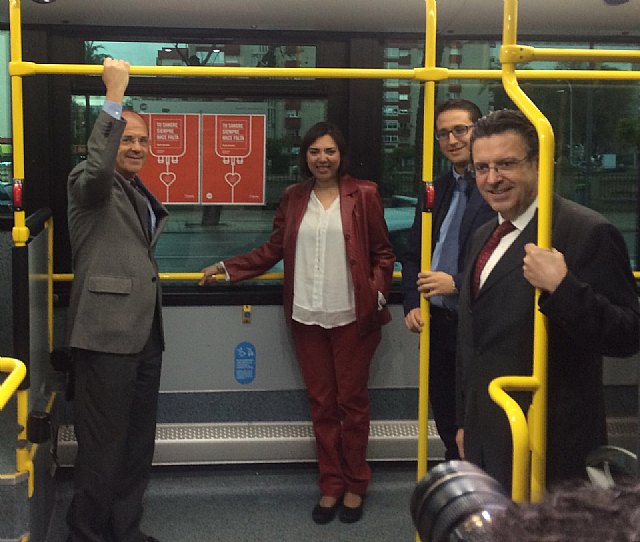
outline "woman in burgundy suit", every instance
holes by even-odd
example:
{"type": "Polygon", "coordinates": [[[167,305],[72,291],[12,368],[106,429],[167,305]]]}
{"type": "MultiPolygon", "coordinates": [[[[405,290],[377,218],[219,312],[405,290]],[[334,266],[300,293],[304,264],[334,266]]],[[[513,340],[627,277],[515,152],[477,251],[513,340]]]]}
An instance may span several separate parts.
{"type": "Polygon", "coordinates": [[[391,320],[386,304],[391,282],[395,258],[388,237],[382,201],[375,183],[353,178],[346,174],[346,142],[338,128],[326,121],[313,126],[303,138],[300,151],[300,170],[306,180],[287,189],[276,212],[270,239],[263,245],[246,254],[230,258],[205,268],[201,284],[213,282],[216,274],[225,273],[232,282],[252,278],[265,272],[282,259],[284,264],[283,305],[291,329],[295,350],[307,391],[316,441],[321,499],[313,509],[312,518],[316,523],[325,524],[332,520],[338,511],[341,522],[350,523],[360,520],[363,510],[363,500],[372,473],[366,461],[370,415],[368,384],[370,363],[381,338],[381,326],[391,320]]]}

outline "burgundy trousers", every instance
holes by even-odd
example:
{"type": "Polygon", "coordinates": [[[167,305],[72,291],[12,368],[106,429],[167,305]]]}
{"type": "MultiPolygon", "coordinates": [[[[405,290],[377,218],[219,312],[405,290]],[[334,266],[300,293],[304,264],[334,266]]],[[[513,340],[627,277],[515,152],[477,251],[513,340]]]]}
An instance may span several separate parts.
{"type": "Polygon", "coordinates": [[[296,353],[307,391],[316,441],[320,491],[322,495],[341,497],[346,491],[361,495],[365,495],[371,476],[371,471],[366,459],[369,432],[370,410],[368,391],[369,370],[373,355],[381,339],[381,329],[376,330],[364,336],[358,334],[356,323],[329,329],[314,325],[306,325],[292,321],[292,334],[296,353]]]}

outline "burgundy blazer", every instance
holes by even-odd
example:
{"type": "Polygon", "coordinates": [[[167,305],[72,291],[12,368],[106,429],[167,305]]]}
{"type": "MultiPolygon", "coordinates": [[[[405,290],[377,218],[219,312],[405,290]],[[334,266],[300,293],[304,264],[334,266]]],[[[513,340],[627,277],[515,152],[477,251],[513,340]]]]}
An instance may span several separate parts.
{"type": "MultiPolygon", "coordinates": [[[[356,308],[356,319],[359,333],[363,335],[390,321],[391,317],[387,307],[378,309],[378,290],[388,299],[395,259],[384,217],[384,209],[376,184],[370,181],[356,179],[346,175],[340,178],[339,188],[342,225],[347,257],[353,282],[356,308]]],[[[282,259],[284,264],[283,305],[287,322],[291,322],[297,234],[306,210],[313,186],[313,179],[287,188],[277,209],[270,238],[266,243],[245,254],[230,258],[223,262],[232,282],[252,278],[264,273],[282,259]]]]}

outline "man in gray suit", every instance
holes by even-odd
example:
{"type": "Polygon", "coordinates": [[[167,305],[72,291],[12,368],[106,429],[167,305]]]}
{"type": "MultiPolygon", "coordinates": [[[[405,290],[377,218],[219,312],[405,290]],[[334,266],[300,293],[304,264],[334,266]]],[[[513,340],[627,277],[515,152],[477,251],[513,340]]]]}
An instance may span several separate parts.
{"type": "Polygon", "coordinates": [[[141,533],[142,501],[148,480],[154,448],[157,401],[164,344],[161,311],[161,290],[154,249],[168,216],[167,210],[143,185],[137,176],[148,154],[148,129],[143,119],[131,111],[122,111],[122,102],[129,80],[129,63],[108,58],[104,62],[103,80],[106,87],[106,99],[89,139],[87,160],[79,164],[70,174],[68,182],[68,214],[74,274],[69,310],[68,335],[74,358],[76,377],[74,412],[74,425],[79,447],[75,467],[75,491],[68,515],[69,540],[88,542],[139,542],[156,540],[141,533]]]}
{"type": "MultiPolygon", "coordinates": [[[[532,371],[534,288],[542,291],[536,308],[547,317],[548,341],[548,402],[546,471],[548,484],[586,476],[586,454],[607,441],[602,372],[603,356],[630,356],[638,351],[640,319],[636,287],[624,241],[619,231],[598,213],[558,196],[553,198],[552,249],[537,247],[538,137],[535,128],[522,113],[503,109],[478,120],[471,141],[473,162],[479,191],[498,215],[498,219],[478,228],[472,242],[460,295],[458,346],[457,400],[458,442],[462,457],[480,466],[508,489],[511,484],[512,449],[511,434],[506,415],[490,399],[487,388],[493,378],[506,375],[530,375],[532,371]],[[493,253],[485,249],[493,245],[493,253]]],[[[513,394],[524,412],[528,410],[531,394],[522,392],[513,394]]]]}

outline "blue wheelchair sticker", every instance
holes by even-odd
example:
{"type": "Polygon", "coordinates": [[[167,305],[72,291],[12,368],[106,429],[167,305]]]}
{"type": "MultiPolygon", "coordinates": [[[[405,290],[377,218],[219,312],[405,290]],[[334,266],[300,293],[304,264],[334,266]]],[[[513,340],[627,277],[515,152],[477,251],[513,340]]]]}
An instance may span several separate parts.
{"type": "Polygon", "coordinates": [[[256,375],[256,350],[254,345],[248,342],[242,342],[235,347],[234,356],[234,374],[236,381],[240,384],[248,384],[252,383],[256,375]]]}

